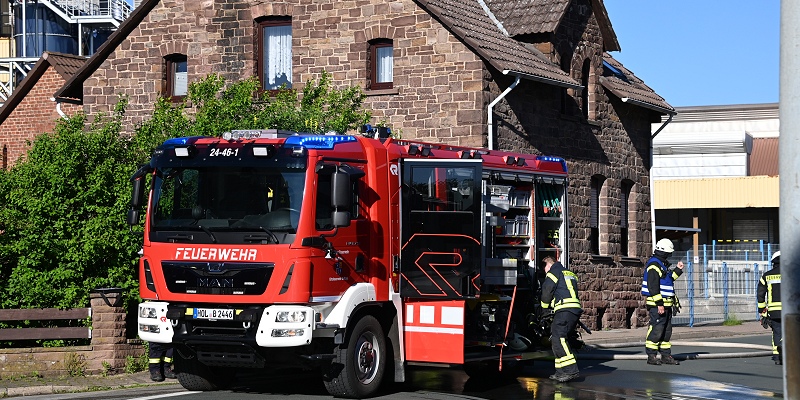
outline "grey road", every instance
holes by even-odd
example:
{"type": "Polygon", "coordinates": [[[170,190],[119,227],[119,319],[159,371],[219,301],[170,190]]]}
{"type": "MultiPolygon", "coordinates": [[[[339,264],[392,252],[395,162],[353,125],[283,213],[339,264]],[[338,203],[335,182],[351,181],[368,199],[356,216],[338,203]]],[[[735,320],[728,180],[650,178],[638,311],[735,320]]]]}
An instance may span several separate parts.
{"type": "MultiPolygon", "coordinates": [[[[686,346],[674,345],[673,352],[678,359],[689,358],[677,366],[649,366],[642,360],[615,359],[644,354],[640,347],[593,351],[594,359],[579,359],[582,375],[578,380],[565,384],[553,383],[547,377],[554,372],[552,361],[538,361],[521,369],[518,377],[469,377],[463,370],[426,367],[414,367],[408,373],[408,383],[389,385],[377,400],[423,399],[495,399],[499,400],[534,399],[540,400],[617,399],[733,399],[783,398],[782,367],[774,364],[769,357],[715,358],[715,354],[752,351],[735,347],[739,344],[769,345],[769,338],[763,335],[709,340],[708,342],[733,343],[728,347],[686,346]]],[[[242,384],[230,390],[210,393],[185,392],[178,384],[146,388],[41,397],[33,396],[25,399],[87,399],[98,400],[115,399],[142,400],[169,399],[194,400],[331,399],[316,376],[305,371],[277,376],[245,376],[242,384]]]]}

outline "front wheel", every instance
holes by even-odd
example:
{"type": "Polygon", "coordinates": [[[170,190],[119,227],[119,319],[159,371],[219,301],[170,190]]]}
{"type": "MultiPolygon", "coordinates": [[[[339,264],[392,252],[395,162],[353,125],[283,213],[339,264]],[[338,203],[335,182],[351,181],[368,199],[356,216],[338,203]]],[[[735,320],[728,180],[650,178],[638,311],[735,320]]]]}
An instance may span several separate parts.
{"type": "Polygon", "coordinates": [[[210,367],[198,361],[196,357],[185,357],[175,350],[174,369],[179,383],[186,389],[192,391],[214,391],[227,388],[232,382],[234,375],[231,369],[218,368],[210,367]]]}
{"type": "Polygon", "coordinates": [[[347,340],[334,350],[334,360],[326,374],[324,381],[326,388],[331,395],[339,397],[356,398],[372,397],[379,388],[383,378],[386,367],[386,343],[383,331],[377,320],[371,316],[364,316],[358,322],[350,333],[347,340]]]}

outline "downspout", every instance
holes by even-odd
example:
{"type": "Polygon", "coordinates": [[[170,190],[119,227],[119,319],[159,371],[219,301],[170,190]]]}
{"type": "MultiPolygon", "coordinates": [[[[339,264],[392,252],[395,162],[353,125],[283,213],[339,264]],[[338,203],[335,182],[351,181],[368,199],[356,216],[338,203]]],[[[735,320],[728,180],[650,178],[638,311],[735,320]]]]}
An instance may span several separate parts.
{"type": "Polygon", "coordinates": [[[670,113],[668,118],[651,136],[651,140],[649,141],[649,145],[651,165],[649,171],[650,192],[651,222],[652,242],[654,246],[656,242],[656,224],[655,217],[654,194],[654,183],[652,171],[654,162],[654,150],[653,141],[656,136],[670,123],[674,116],[674,114],[670,113]]]}
{"type": "Polygon", "coordinates": [[[487,133],[488,135],[488,150],[494,150],[493,137],[493,110],[494,106],[519,84],[521,77],[517,74],[513,83],[506,89],[494,100],[490,103],[487,110],[488,118],[487,117],[488,125],[487,133]]]}
{"type": "Polygon", "coordinates": [[[56,110],[59,115],[64,119],[68,119],[68,116],[62,111],[61,106],[62,102],[60,100],[53,97],[50,100],[56,103],[56,110]]]}

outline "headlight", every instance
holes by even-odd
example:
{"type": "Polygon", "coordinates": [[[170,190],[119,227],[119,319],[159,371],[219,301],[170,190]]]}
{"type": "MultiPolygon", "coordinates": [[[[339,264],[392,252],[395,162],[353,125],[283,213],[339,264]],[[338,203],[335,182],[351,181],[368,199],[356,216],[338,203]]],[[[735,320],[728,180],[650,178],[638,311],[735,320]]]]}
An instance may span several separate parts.
{"type": "Polygon", "coordinates": [[[154,319],[157,318],[157,309],[153,307],[140,307],[139,310],[139,317],[142,318],[150,318],[154,319]]]}
{"type": "Polygon", "coordinates": [[[276,317],[276,322],[289,322],[291,323],[304,322],[306,318],[306,311],[278,311],[276,317]]]}

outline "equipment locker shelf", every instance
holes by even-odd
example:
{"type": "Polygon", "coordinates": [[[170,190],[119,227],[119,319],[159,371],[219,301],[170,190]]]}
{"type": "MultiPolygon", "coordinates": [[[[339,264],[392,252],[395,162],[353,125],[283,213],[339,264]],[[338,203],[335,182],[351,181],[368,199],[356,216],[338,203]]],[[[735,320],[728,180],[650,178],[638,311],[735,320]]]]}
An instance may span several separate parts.
{"type": "Polygon", "coordinates": [[[556,259],[561,260],[562,249],[563,247],[562,238],[566,239],[564,228],[564,186],[556,183],[537,183],[536,187],[537,193],[535,212],[537,225],[535,245],[538,254],[537,261],[546,255],[553,255],[556,259]]]}

